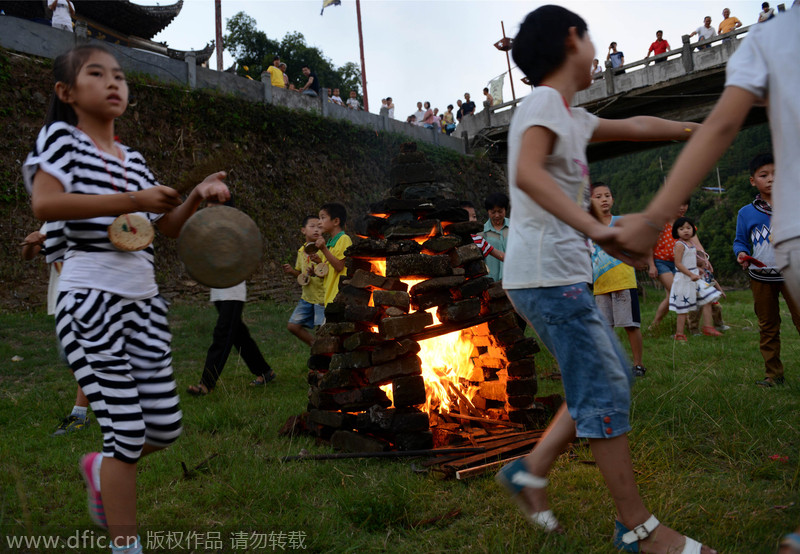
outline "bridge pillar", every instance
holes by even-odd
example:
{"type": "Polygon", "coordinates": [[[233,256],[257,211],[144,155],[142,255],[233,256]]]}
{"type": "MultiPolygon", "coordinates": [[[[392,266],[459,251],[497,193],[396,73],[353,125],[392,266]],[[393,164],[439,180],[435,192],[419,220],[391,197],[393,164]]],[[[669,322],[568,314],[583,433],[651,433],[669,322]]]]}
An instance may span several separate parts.
{"type": "Polygon", "coordinates": [[[193,53],[189,53],[185,56],[184,60],[186,64],[187,72],[187,84],[190,89],[194,89],[197,85],[196,80],[196,67],[196,55],[193,53]]]}
{"type": "Polygon", "coordinates": [[[694,69],[694,63],[693,56],[692,52],[694,47],[690,45],[690,35],[683,35],[682,40],[683,46],[681,54],[681,59],[685,74],[691,73],[694,69]]]}

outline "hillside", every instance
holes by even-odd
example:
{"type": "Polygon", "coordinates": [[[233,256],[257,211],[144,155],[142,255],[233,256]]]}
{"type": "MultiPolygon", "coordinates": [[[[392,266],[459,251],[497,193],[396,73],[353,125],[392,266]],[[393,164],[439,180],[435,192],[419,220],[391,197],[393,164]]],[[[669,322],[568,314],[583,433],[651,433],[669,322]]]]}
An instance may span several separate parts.
{"type": "MultiPolygon", "coordinates": [[[[264,267],[253,277],[252,294],[280,299],[295,297],[297,284],[280,270],[281,263],[292,263],[301,239],[299,230],[304,215],[317,212],[320,205],[334,200],[345,204],[352,219],[365,214],[368,204],[387,196],[391,161],[406,138],[400,135],[384,134],[303,112],[250,103],[235,98],[165,86],[140,75],[129,75],[133,102],[115,129],[121,141],[141,151],[159,181],[183,191],[210,173],[222,169],[229,172],[228,183],[236,197],[237,206],[255,219],[265,239],[264,267]]],[[[32,216],[20,169],[42,123],[51,91],[51,62],[0,50],[0,117],[5,131],[0,137],[0,278],[5,306],[14,310],[42,304],[47,280],[44,263],[23,263],[19,256],[19,243],[29,232],[41,226],[32,216]]],[[[470,199],[479,207],[488,192],[506,187],[502,169],[484,159],[464,156],[421,143],[418,148],[436,165],[440,181],[448,183],[458,197],[470,199]]],[[[157,236],[157,281],[167,293],[195,294],[206,299],[204,288],[185,284],[189,279],[176,256],[174,241],[157,236]]]]}

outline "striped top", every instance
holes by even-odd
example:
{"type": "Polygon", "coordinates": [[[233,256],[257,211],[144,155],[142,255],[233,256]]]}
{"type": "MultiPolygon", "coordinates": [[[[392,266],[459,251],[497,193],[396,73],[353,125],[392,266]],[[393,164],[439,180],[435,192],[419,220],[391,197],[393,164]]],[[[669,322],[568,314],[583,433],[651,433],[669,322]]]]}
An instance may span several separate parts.
{"type": "MultiPolygon", "coordinates": [[[[123,252],[116,249],[109,240],[107,230],[117,216],[104,216],[86,219],[62,221],[48,227],[45,249],[48,262],[63,258],[64,262],[59,291],[90,288],[103,290],[131,299],[150,298],[158,293],[154,275],[154,251],[152,245],[139,252],[123,252]]],[[[54,122],[40,131],[33,150],[28,156],[22,168],[26,187],[32,193],[33,179],[38,170],[42,170],[58,180],[66,193],[98,195],[139,191],[159,185],[140,154],[118,143],[123,160],[99,150],[90,137],[78,128],[62,122],[54,122]]],[[[160,214],[136,212],[153,223],[160,218],[160,214]]]]}
{"type": "Polygon", "coordinates": [[[473,241],[479,248],[484,258],[485,258],[495,249],[483,236],[475,234],[471,235],[473,241]]]}

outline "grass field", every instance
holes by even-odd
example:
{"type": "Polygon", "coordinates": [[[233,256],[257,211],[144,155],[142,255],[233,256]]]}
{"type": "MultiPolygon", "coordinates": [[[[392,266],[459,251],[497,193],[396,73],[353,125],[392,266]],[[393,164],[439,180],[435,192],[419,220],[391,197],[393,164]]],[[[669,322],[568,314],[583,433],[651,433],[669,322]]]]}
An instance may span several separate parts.
{"type": "MultiPolygon", "coordinates": [[[[184,415],[184,434],[174,446],[139,463],[138,499],[140,531],[147,552],[262,552],[302,550],[313,552],[519,552],[574,553],[612,552],[614,509],[587,447],[578,446],[560,458],[551,476],[550,502],[568,534],[550,537],[528,526],[490,475],[463,482],[437,479],[436,474],[415,472],[420,461],[358,460],[279,462],[280,456],[331,451],[310,438],[280,438],[276,432],[289,417],[306,409],[306,348],[284,329],[293,306],[268,303],[248,303],[244,318],[279,378],[264,389],[248,387],[251,376],[241,361],[232,356],[214,393],[198,399],[183,392],[199,378],[215,319],[213,307],[176,304],[171,309],[175,369],[184,415]],[[191,470],[214,454],[218,455],[186,476],[182,464],[191,470]]],[[[765,390],[753,385],[763,374],[756,323],[749,291],[738,291],[723,299],[723,315],[732,329],[721,338],[690,337],[689,346],[672,344],[675,317],[671,314],[655,333],[645,333],[645,376],[634,387],[631,444],[640,487],[648,507],[664,522],[726,553],[775,553],[779,538],[800,524],[800,343],[784,304],[783,357],[788,377],[786,386],[765,390]]],[[[63,438],[49,435],[74,404],[75,383],[58,359],[53,336],[53,319],[42,313],[0,313],[0,551],[27,551],[9,547],[11,537],[62,537],[103,537],[89,521],[78,463],[81,454],[101,447],[99,426],[63,438]]],[[[643,319],[649,323],[661,293],[650,290],[643,304],[643,319]]],[[[554,370],[550,356],[536,355],[540,374],[554,370]]],[[[108,552],[82,544],[48,551],[108,552]]],[[[541,395],[561,391],[559,382],[540,381],[541,395]]]]}

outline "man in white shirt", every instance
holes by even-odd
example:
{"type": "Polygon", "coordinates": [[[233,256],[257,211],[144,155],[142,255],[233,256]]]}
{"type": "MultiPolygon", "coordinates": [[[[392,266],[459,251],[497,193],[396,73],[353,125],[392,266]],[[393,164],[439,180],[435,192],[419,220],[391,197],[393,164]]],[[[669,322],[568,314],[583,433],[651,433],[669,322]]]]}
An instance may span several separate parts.
{"type": "MultiPolygon", "coordinates": [[[[711,25],[711,17],[707,15],[704,19],[704,25],[698,28],[690,34],[690,37],[698,34],[698,44],[703,43],[716,36],[716,31],[711,25]]],[[[707,43],[698,46],[698,50],[709,48],[711,45],[707,43]]]]}

